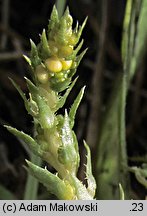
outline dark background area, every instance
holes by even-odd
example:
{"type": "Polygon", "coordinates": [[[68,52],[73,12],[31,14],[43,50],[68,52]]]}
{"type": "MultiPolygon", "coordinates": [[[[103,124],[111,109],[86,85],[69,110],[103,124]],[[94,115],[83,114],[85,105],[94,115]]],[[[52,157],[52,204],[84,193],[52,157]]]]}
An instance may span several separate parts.
{"type": "MultiPolygon", "coordinates": [[[[55,1],[51,0],[27,0],[23,1],[17,0],[9,1],[9,9],[7,13],[8,24],[4,24],[4,15],[3,2],[6,0],[0,0],[0,93],[0,184],[4,186],[15,194],[18,199],[22,199],[26,177],[26,172],[22,166],[26,157],[28,158],[27,152],[22,142],[8,132],[3,126],[3,124],[11,125],[30,134],[32,133],[32,120],[25,110],[23,102],[17,92],[11,84],[8,77],[13,78],[20,86],[24,92],[28,92],[23,76],[29,77],[30,70],[27,64],[22,57],[22,54],[28,54],[30,49],[29,39],[31,38],[35,43],[39,42],[39,36],[43,28],[47,28],[48,20],[55,1]]],[[[102,4],[103,0],[68,0],[67,4],[74,19],[82,23],[85,17],[88,16],[88,21],[82,36],[85,42],[83,48],[88,47],[88,51],[81,63],[78,70],[79,79],[66,104],[69,108],[75,97],[82,86],[86,85],[85,95],[77,114],[75,129],[79,142],[81,154],[84,152],[82,142],[88,135],[88,128],[91,110],[91,104],[93,100],[93,81],[96,71],[102,71],[97,84],[100,88],[98,94],[102,95],[98,111],[101,117],[113,86],[113,82],[117,75],[122,69],[121,55],[120,51],[121,47],[121,40],[123,20],[126,0],[109,0],[107,8],[103,8],[102,4]],[[102,17],[102,10],[106,14],[102,17]]],[[[126,129],[127,139],[128,161],[130,165],[139,165],[143,162],[147,162],[147,83],[147,78],[146,74],[147,64],[147,56],[146,55],[142,63],[137,71],[129,90],[127,102],[126,119],[127,127],[126,129]]],[[[132,195],[133,199],[144,199],[146,193],[145,189],[140,185],[132,173],[131,177],[132,195]]],[[[41,187],[40,194],[45,189],[41,187]]],[[[93,153],[92,141],[91,139],[91,148],[93,153]]],[[[79,173],[81,179],[84,177],[79,173]]]]}

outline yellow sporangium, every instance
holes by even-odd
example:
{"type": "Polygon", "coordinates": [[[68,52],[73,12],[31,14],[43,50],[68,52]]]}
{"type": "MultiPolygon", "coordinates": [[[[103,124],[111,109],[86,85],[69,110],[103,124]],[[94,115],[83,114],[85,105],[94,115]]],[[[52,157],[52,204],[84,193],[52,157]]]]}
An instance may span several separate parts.
{"type": "Polygon", "coordinates": [[[68,193],[65,193],[64,196],[65,196],[64,199],[67,200],[71,200],[75,199],[75,188],[71,186],[67,180],[64,180],[64,182],[66,185],[68,193]]]}
{"type": "Polygon", "coordinates": [[[69,70],[70,69],[72,64],[72,60],[61,60],[62,66],[62,70],[69,70]]]}
{"type": "Polygon", "coordinates": [[[59,57],[65,58],[66,57],[70,56],[72,54],[73,50],[73,46],[66,45],[68,46],[63,46],[59,47],[59,52],[58,53],[59,57]]]}
{"type": "Polygon", "coordinates": [[[48,42],[51,52],[52,55],[55,56],[57,55],[59,49],[58,48],[57,44],[53,41],[48,41],[48,42]]]}
{"type": "Polygon", "coordinates": [[[60,72],[62,69],[62,64],[60,60],[61,59],[59,59],[56,57],[52,57],[50,58],[49,58],[45,60],[45,64],[47,68],[50,72],[55,72],[53,73],[60,72]]]}
{"type": "Polygon", "coordinates": [[[75,46],[76,45],[78,40],[75,34],[73,33],[69,39],[68,42],[70,45],[75,46]]]}
{"type": "Polygon", "coordinates": [[[38,65],[36,68],[36,72],[35,70],[37,78],[40,83],[44,84],[48,82],[49,77],[48,73],[42,65],[38,65]]]}

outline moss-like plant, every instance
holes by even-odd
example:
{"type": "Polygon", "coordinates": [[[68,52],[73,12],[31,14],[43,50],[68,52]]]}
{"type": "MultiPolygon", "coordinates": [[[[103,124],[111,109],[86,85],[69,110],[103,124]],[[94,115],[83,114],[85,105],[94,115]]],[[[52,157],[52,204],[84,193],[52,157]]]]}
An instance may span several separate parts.
{"type": "Polygon", "coordinates": [[[90,150],[85,141],[84,143],[87,153],[86,175],[87,187],[77,178],[77,174],[80,159],[77,139],[73,129],[76,112],[84,93],[84,87],[82,88],[70,109],[68,113],[66,108],[64,116],[57,111],[64,106],[65,102],[77,79],[73,80],[72,79],[77,70],[79,64],[86,51],[86,50],[78,54],[83,44],[83,40],[80,41],[82,31],[86,23],[86,18],[81,27],[77,23],[76,27],[72,29],[73,20],[67,7],[65,12],[61,18],[59,18],[56,7],[53,7],[47,32],[44,29],[40,38],[40,43],[36,46],[32,40],[30,58],[24,56],[32,70],[32,81],[26,78],[26,82],[29,90],[29,98],[27,98],[18,85],[12,80],[11,80],[13,84],[18,91],[24,101],[25,107],[28,112],[33,118],[35,133],[34,138],[10,126],[5,127],[12,133],[23,140],[30,148],[32,152],[50,165],[57,171],[53,174],[45,168],[42,168],[29,161],[26,161],[28,165],[27,170],[41,182],[47,189],[51,193],[57,196],[58,199],[73,200],[86,200],[94,198],[96,186],[94,177],[93,177],[91,169],[91,161],[90,150]]]}

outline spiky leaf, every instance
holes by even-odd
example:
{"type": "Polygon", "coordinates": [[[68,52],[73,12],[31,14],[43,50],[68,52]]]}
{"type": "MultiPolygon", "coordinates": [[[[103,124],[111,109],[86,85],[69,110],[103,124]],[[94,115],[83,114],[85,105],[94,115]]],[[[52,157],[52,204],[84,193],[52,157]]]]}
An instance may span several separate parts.
{"type": "Polygon", "coordinates": [[[14,86],[17,90],[24,101],[25,107],[29,114],[33,116],[34,118],[38,113],[38,107],[35,101],[32,100],[31,93],[30,96],[30,100],[27,100],[26,96],[25,95],[18,85],[15,83],[15,81],[10,78],[9,78],[14,86]]]}
{"type": "Polygon", "coordinates": [[[77,40],[78,38],[77,42],[78,42],[81,36],[83,30],[86,24],[88,17],[86,17],[82,25],[81,27],[80,25],[77,35],[77,40]]]}
{"type": "Polygon", "coordinates": [[[54,4],[53,8],[50,18],[49,24],[48,27],[48,32],[50,38],[50,33],[51,31],[59,21],[58,12],[55,5],[54,4]]]}
{"type": "Polygon", "coordinates": [[[71,129],[72,127],[73,129],[74,123],[76,112],[83,97],[85,88],[84,86],[79,93],[72,106],[69,113],[70,123],[71,129]]]}
{"type": "Polygon", "coordinates": [[[24,101],[26,109],[28,110],[28,103],[27,99],[25,95],[21,89],[13,79],[9,78],[14,87],[15,87],[24,101]]]}
{"type": "Polygon", "coordinates": [[[35,70],[36,66],[37,66],[41,64],[41,59],[39,57],[37,48],[35,44],[32,40],[30,40],[31,46],[31,50],[30,57],[32,64],[32,65],[35,70]]]}
{"type": "Polygon", "coordinates": [[[28,56],[24,55],[23,56],[24,58],[28,63],[32,68],[32,63],[30,58],[28,56]]]}
{"type": "Polygon", "coordinates": [[[52,112],[45,99],[43,96],[40,96],[39,91],[39,90],[30,80],[26,78],[27,84],[30,91],[33,99],[37,104],[39,111],[37,112],[39,112],[38,116],[38,120],[40,124],[43,129],[48,129],[54,126],[54,114],[52,112]]]}
{"type": "Polygon", "coordinates": [[[33,82],[27,78],[25,76],[25,79],[27,83],[28,88],[31,94],[33,99],[35,100],[37,93],[38,95],[38,90],[37,86],[35,86],[33,82]]]}
{"type": "Polygon", "coordinates": [[[46,36],[46,32],[44,28],[41,36],[41,50],[40,48],[41,52],[41,56],[43,60],[48,59],[46,58],[50,57],[51,53],[48,43],[47,37],[46,36]]]}
{"type": "Polygon", "coordinates": [[[32,137],[25,133],[21,131],[17,130],[17,129],[10,126],[4,125],[4,127],[6,127],[8,131],[12,133],[14,135],[18,137],[24,141],[29,147],[32,151],[33,153],[39,156],[43,155],[42,154],[42,152],[38,144],[37,143],[32,137]]]}
{"type": "Polygon", "coordinates": [[[87,189],[89,193],[92,197],[94,197],[96,189],[96,182],[94,177],[92,173],[91,158],[91,154],[90,149],[86,142],[84,140],[84,145],[86,149],[87,153],[86,157],[87,157],[86,172],[86,177],[88,186],[87,189]]]}
{"type": "Polygon", "coordinates": [[[49,129],[53,127],[55,123],[54,120],[55,120],[54,115],[51,110],[44,98],[39,95],[37,95],[36,102],[38,106],[39,110],[39,118],[38,120],[43,130],[44,129],[49,129]]]}
{"type": "Polygon", "coordinates": [[[66,109],[65,112],[64,121],[61,133],[62,145],[59,147],[58,152],[58,158],[61,163],[65,165],[68,170],[72,171],[76,171],[77,163],[77,154],[75,149],[74,142],[72,134],[72,130],[71,130],[69,122],[69,118],[66,109]]]}
{"type": "Polygon", "coordinates": [[[77,65],[77,67],[80,63],[83,57],[86,53],[88,49],[87,47],[81,54],[77,56],[75,61],[76,61],[77,65]]]}
{"type": "Polygon", "coordinates": [[[71,91],[77,80],[77,78],[76,78],[67,89],[65,93],[60,99],[57,105],[57,110],[63,107],[69,94],[71,91]]]}
{"type": "Polygon", "coordinates": [[[61,92],[68,88],[68,86],[69,86],[71,82],[71,78],[67,78],[65,81],[57,82],[59,81],[55,79],[55,77],[51,78],[50,80],[51,84],[50,82],[51,88],[51,89],[57,92],[61,92]]]}
{"type": "Polygon", "coordinates": [[[73,199],[73,191],[70,185],[67,184],[56,175],[55,175],[50,172],[45,168],[45,169],[39,167],[32,163],[28,161],[26,161],[28,165],[28,171],[34,176],[46,187],[49,192],[53,194],[57,197],[62,200],[69,200],[73,199]]]}
{"type": "Polygon", "coordinates": [[[72,55],[71,55],[65,59],[70,60],[76,59],[75,58],[77,54],[80,50],[84,42],[84,40],[82,40],[77,47],[73,52],[72,55]]]}
{"type": "Polygon", "coordinates": [[[81,181],[74,175],[71,175],[72,182],[75,188],[77,197],[77,200],[92,200],[93,198],[88,192],[85,186],[86,185],[83,185],[81,181]]]}

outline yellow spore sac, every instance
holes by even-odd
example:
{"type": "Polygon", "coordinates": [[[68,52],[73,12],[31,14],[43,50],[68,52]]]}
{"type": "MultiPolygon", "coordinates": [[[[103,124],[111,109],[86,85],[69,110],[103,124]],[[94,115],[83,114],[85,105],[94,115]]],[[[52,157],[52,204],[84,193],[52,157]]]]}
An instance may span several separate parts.
{"type": "Polygon", "coordinates": [[[61,59],[59,59],[56,57],[52,57],[50,58],[49,58],[45,60],[45,64],[47,68],[50,72],[55,72],[53,73],[60,72],[62,69],[62,64],[60,60],[61,59]]]}
{"type": "Polygon", "coordinates": [[[77,38],[75,34],[72,34],[68,41],[69,45],[75,46],[77,43],[77,38]]]}
{"type": "Polygon", "coordinates": [[[73,62],[70,69],[74,69],[77,68],[78,64],[77,66],[77,62],[73,62]]]}
{"type": "Polygon", "coordinates": [[[61,60],[62,64],[62,70],[69,70],[70,69],[72,64],[72,60],[61,60]]]}
{"type": "Polygon", "coordinates": [[[64,181],[66,185],[67,189],[66,193],[64,193],[64,197],[66,197],[63,199],[68,200],[74,200],[75,196],[75,189],[67,182],[69,181],[64,180],[64,181]]]}
{"type": "Polygon", "coordinates": [[[62,58],[63,58],[67,57],[71,55],[73,51],[73,47],[71,46],[62,46],[59,48],[58,55],[62,58]]]}
{"type": "Polygon", "coordinates": [[[43,84],[47,83],[49,78],[48,72],[46,70],[42,65],[38,65],[36,68],[36,71],[35,71],[38,81],[43,84]]]}
{"type": "Polygon", "coordinates": [[[56,55],[58,52],[58,48],[55,42],[54,41],[50,41],[48,42],[52,55],[56,55]]]}

